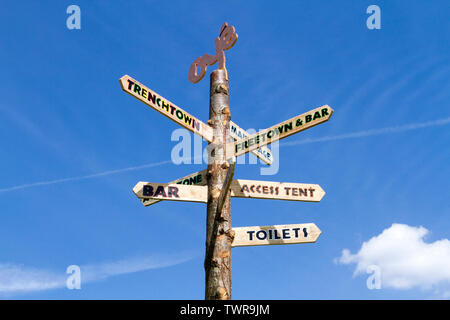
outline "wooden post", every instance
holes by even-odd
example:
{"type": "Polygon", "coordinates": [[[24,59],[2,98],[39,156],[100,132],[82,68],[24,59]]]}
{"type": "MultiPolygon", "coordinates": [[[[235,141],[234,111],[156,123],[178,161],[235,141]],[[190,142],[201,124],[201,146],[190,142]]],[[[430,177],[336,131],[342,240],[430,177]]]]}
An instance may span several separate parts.
{"type": "Polygon", "coordinates": [[[213,140],[209,147],[207,182],[208,187],[207,216],[206,252],[204,265],[205,271],[205,300],[227,300],[231,299],[231,246],[234,236],[231,226],[230,201],[230,192],[227,192],[222,210],[218,210],[218,203],[222,188],[230,165],[226,159],[226,153],[224,149],[226,145],[233,141],[229,134],[230,111],[229,104],[229,86],[227,72],[225,69],[219,69],[212,72],[210,78],[210,120],[207,122],[213,127],[213,140]]]}

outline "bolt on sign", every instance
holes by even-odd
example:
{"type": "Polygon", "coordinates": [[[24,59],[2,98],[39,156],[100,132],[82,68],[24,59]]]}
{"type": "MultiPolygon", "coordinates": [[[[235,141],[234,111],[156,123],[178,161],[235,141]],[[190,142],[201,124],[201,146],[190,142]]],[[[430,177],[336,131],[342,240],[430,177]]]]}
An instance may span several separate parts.
{"type": "Polygon", "coordinates": [[[273,161],[272,151],[265,146],[271,143],[328,121],[333,113],[333,109],[327,105],[319,107],[251,135],[229,119],[229,80],[225,64],[225,50],[232,48],[238,38],[233,26],[223,23],[219,36],[215,40],[216,55],[206,54],[194,60],[189,69],[188,80],[195,84],[204,77],[208,66],[218,62],[219,70],[213,71],[210,85],[223,86],[226,90],[217,91],[217,87],[210,90],[210,113],[215,113],[206,124],[126,74],[119,81],[123,90],[181,126],[201,136],[214,147],[226,152],[222,158],[221,170],[228,169],[226,176],[220,175],[217,167],[196,172],[168,183],[139,182],[134,186],[133,191],[146,207],[163,200],[207,203],[207,246],[205,261],[206,285],[206,299],[231,299],[231,272],[227,263],[231,263],[231,247],[315,243],[322,232],[314,223],[231,228],[231,223],[226,225],[228,232],[217,237],[218,230],[224,230],[224,222],[231,221],[230,203],[228,197],[284,200],[318,202],[324,197],[325,191],[317,184],[296,183],[233,179],[235,171],[235,157],[251,152],[269,166],[273,161]],[[214,111],[222,101],[227,106],[228,117],[214,111]],[[235,142],[216,144],[217,141],[226,141],[227,133],[235,142]],[[219,265],[212,262],[218,259],[224,259],[219,265]],[[221,119],[214,123],[213,119],[221,119]],[[222,123],[222,128],[216,125],[222,123]]]}
{"type": "Polygon", "coordinates": [[[232,247],[252,246],[271,245],[296,244],[305,243],[312,243],[316,242],[322,231],[313,223],[308,223],[306,224],[294,224],[286,225],[264,226],[245,227],[233,228],[235,234],[232,247]]]}

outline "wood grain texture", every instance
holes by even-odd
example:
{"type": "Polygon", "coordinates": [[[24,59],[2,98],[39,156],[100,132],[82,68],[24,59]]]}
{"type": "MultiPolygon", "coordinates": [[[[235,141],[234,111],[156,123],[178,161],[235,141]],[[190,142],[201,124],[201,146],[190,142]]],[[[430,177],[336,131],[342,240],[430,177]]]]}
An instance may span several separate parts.
{"type": "Polygon", "coordinates": [[[231,227],[230,196],[230,192],[226,193],[221,212],[217,212],[222,187],[223,188],[227,173],[230,165],[225,158],[227,144],[233,142],[229,134],[230,109],[229,104],[229,85],[226,71],[221,68],[212,72],[210,78],[210,122],[213,128],[214,138],[214,142],[209,145],[211,151],[208,156],[208,195],[206,227],[206,250],[204,266],[205,270],[205,300],[227,300],[231,299],[231,244],[232,240],[231,227]]]}
{"type": "Polygon", "coordinates": [[[229,167],[223,184],[220,193],[218,200],[217,211],[216,215],[219,215],[222,211],[224,203],[229,192],[231,183],[233,179],[236,163],[234,160],[231,165],[229,167]]]}

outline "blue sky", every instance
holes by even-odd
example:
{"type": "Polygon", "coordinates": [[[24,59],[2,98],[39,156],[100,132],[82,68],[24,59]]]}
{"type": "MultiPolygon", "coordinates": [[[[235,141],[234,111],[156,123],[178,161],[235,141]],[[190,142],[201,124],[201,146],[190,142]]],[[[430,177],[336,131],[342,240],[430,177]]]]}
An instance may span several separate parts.
{"type": "Polygon", "coordinates": [[[232,120],[243,128],[263,129],[327,103],[335,110],[331,120],[325,123],[280,141],[278,174],[261,177],[259,165],[237,165],[234,178],[319,184],[327,193],[320,204],[272,200],[232,199],[232,223],[235,227],[314,222],[323,232],[316,244],[234,248],[232,254],[233,299],[421,299],[450,297],[450,276],[443,271],[449,266],[450,101],[449,22],[450,8],[447,1],[228,1],[223,3],[208,1],[1,1],[0,6],[0,68],[4,77],[0,91],[0,299],[204,299],[205,204],[164,201],[145,209],[131,191],[138,181],[167,182],[205,168],[205,164],[171,164],[172,131],[180,127],[121,90],[118,79],[126,73],[205,122],[209,114],[209,73],[196,85],[186,79],[191,62],[205,53],[214,54],[214,40],[223,21],[233,25],[240,36],[235,46],[226,52],[230,84],[232,120]],[[82,290],[65,289],[66,267],[74,264],[82,267],[82,290]],[[380,264],[383,283],[381,290],[368,290],[366,264],[380,264]],[[66,8],[73,3],[81,7],[81,30],[68,30],[66,8]],[[368,30],[366,8],[373,3],[381,8],[381,30],[368,30]],[[89,281],[83,282],[83,266],[93,271],[89,281]],[[429,269],[424,262],[431,260],[438,270],[429,269]],[[403,275],[410,285],[396,285],[403,275]],[[353,275],[358,264],[365,272],[353,275]]]}

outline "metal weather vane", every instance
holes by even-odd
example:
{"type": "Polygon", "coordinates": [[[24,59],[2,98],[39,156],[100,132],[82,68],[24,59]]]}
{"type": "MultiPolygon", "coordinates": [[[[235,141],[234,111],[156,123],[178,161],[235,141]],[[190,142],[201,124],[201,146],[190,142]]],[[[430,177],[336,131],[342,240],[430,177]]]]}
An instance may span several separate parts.
{"type": "Polygon", "coordinates": [[[238,34],[235,33],[235,29],[233,26],[229,26],[226,22],[222,25],[219,36],[215,40],[216,55],[203,54],[204,55],[194,60],[189,69],[188,78],[190,82],[195,83],[199,82],[203,78],[206,73],[208,65],[212,65],[218,62],[218,69],[222,69],[226,71],[226,60],[224,51],[229,49],[233,47],[236,42],[238,38],[238,34]],[[200,72],[198,74],[198,68],[200,68],[200,72]]]}

